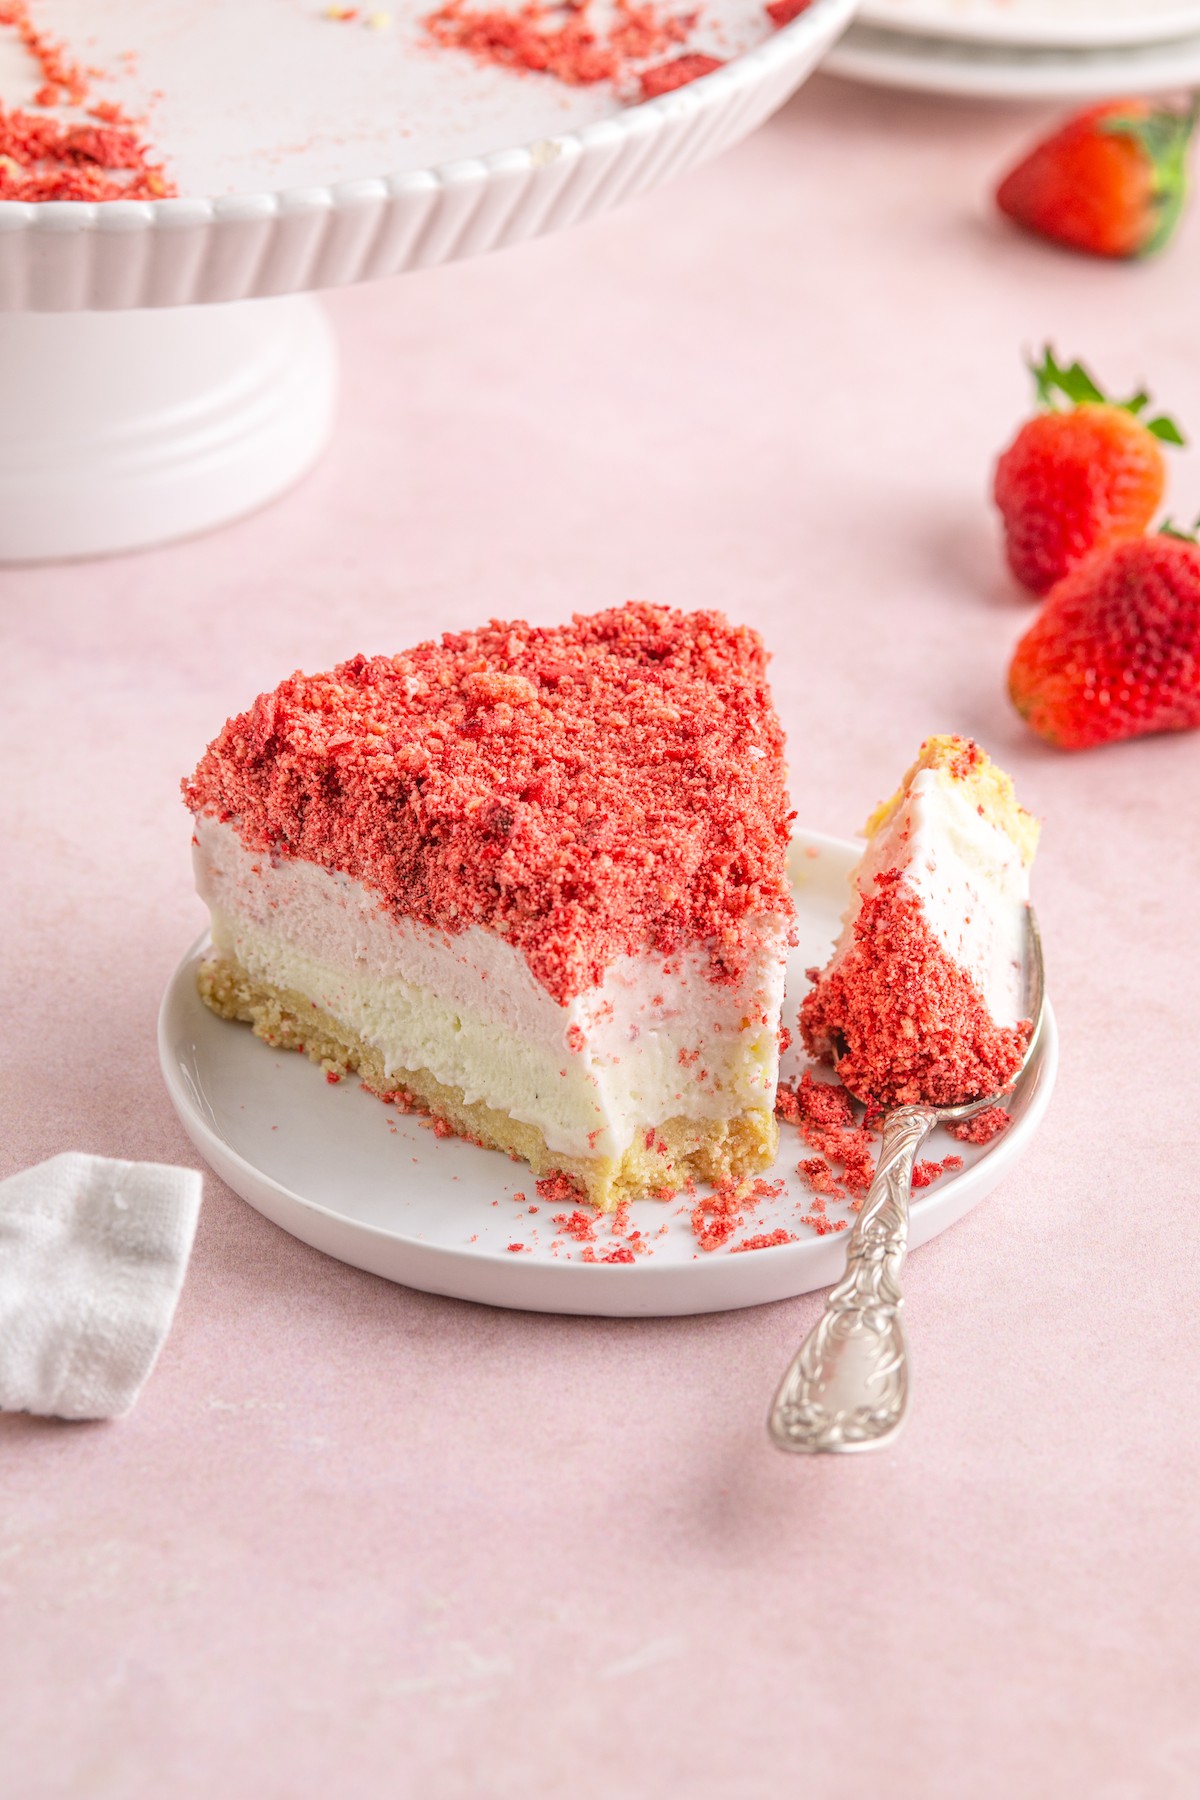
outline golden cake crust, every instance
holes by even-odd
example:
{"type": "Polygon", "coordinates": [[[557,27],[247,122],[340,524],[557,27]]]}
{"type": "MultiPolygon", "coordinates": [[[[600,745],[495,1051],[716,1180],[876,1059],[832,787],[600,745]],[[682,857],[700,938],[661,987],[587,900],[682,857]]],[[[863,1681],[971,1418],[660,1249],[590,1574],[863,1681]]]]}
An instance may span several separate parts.
{"type": "Polygon", "coordinates": [[[613,1211],[625,1200],[677,1191],[688,1179],[712,1181],[756,1175],[773,1163],[779,1135],[772,1110],[754,1108],[727,1120],[672,1119],[639,1135],[620,1158],[577,1158],[549,1149],[541,1130],[480,1102],[468,1102],[460,1089],[443,1084],[428,1070],[405,1071],[402,1078],[386,1073],[378,1052],[348,1027],[299,994],[256,978],[232,958],[206,960],[198,974],[198,989],[203,1002],[220,1017],[249,1023],[257,1036],[281,1048],[301,1051],[332,1075],[356,1074],[376,1095],[401,1098],[449,1126],[453,1133],[526,1162],[538,1178],[560,1173],[576,1181],[586,1198],[602,1211],[613,1211]]]}

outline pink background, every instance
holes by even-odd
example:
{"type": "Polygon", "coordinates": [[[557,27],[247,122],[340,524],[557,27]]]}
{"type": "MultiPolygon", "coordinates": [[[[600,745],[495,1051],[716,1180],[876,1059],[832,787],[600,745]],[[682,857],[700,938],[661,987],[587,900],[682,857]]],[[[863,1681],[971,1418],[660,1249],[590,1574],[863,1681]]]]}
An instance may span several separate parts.
{"type": "MultiPolygon", "coordinates": [[[[726,608],[768,635],[803,822],[839,834],[855,829],[930,729],[977,734],[1047,821],[1036,887],[1065,1052],[1059,1087],[1041,1136],[1001,1191],[908,1264],[917,1405],[906,1438],[883,1459],[796,1462],[768,1447],[763,1418],[776,1378],[817,1311],[818,1296],[729,1316],[633,1323],[508,1314],[412,1293],[324,1259],[270,1226],[212,1177],[176,1326],[135,1414],[111,1427],[0,1419],[0,1786],[15,1796],[161,1797],[689,1795],[1133,1800],[1198,1792],[1196,1275],[1197,739],[1174,737],[1065,757],[1030,738],[1003,698],[1005,658],[1031,613],[1004,577],[985,495],[991,461],[1027,405],[1019,354],[1049,337],[1120,387],[1142,379],[1200,434],[1200,215],[1158,265],[1102,267],[1020,239],[989,216],[988,182],[1045,114],[895,98],[818,80],[754,139],[712,167],[575,235],[331,300],[346,362],[340,433],[317,473],[271,510],[214,536],[131,559],[0,574],[3,687],[2,1172],[74,1146],[125,1157],[194,1161],[158,1079],[153,1022],[166,977],[199,927],[177,784],[224,718],[282,675],[499,614],[548,621],[631,597],[726,608]]],[[[1175,516],[1200,511],[1200,455],[1173,457],[1175,516]]]]}

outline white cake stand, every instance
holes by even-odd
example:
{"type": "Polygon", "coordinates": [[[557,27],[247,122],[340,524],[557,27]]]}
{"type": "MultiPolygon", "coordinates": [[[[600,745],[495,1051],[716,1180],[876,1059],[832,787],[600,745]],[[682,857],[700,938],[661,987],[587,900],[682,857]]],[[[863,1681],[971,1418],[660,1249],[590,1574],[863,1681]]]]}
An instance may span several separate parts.
{"type": "MultiPolygon", "coordinates": [[[[786,29],[775,31],[759,0],[712,0],[688,48],[729,59],[714,74],[645,104],[623,104],[608,86],[571,89],[549,78],[480,67],[462,53],[429,47],[420,24],[430,0],[390,0],[387,28],[332,21],[320,0],[85,0],[37,0],[36,17],[90,64],[115,73],[95,90],[139,113],[151,102],[151,138],[185,197],[148,203],[0,205],[0,562],[48,559],[125,550],[205,529],[255,508],[282,491],[314,462],[330,432],[337,385],[333,335],[310,291],[409,272],[507,246],[584,221],[679,174],[745,136],[795,91],[848,22],[856,0],[817,0],[786,29]]],[[[35,84],[24,56],[0,40],[0,91],[10,105],[23,103],[35,84]]]]}

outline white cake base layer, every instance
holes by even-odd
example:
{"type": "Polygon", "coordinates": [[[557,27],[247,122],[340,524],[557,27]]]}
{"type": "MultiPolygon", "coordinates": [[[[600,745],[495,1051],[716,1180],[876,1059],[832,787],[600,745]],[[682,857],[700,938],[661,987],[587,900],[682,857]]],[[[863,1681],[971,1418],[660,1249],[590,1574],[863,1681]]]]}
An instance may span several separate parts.
{"type": "Polygon", "coordinates": [[[926,924],[952,960],[973,979],[998,1027],[1016,1026],[1024,1017],[1023,960],[1029,887],[1029,873],[1011,836],[979,812],[974,793],[944,770],[920,769],[896,814],[872,840],[852,877],[852,898],[830,970],[834,969],[854,943],[854,927],[864,896],[875,892],[875,876],[897,868],[921,902],[926,924]]]}
{"type": "Polygon", "coordinates": [[[722,1120],[774,1105],[787,928],[770,919],[742,982],[718,985],[709,978],[710,960],[701,946],[667,959],[660,954],[621,957],[607,969],[604,982],[561,1005],[535,980],[522,954],[498,935],[475,926],[453,936],[395,916],[361,883],[308,862],[249,852],[230,823],[202,817],[196,821],[195,865],[198,890],[210,908],[214,948],[275,989],[302,994],[377,1050],[390,1077],[426,1069],[438,1081],[541,1131],[549,1150],[573,1157],[619,1157],[639,1133],[673,1119],[722,1120]]]}

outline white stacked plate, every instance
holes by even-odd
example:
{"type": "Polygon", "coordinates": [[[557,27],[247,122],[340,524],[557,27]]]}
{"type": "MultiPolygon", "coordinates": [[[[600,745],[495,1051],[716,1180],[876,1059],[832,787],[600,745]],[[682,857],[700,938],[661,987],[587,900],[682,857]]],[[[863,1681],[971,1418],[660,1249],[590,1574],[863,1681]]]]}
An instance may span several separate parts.
{"type": "Polygon", "coordinates": [[[983,98],[1082,99],[1171,92],[1200,83],[1200,0],[862,0],[855,22],[824,62],[826,71],[871,84],[983,98]]]}

